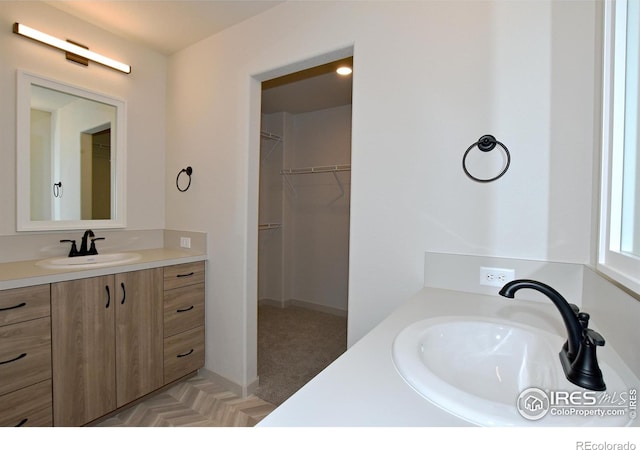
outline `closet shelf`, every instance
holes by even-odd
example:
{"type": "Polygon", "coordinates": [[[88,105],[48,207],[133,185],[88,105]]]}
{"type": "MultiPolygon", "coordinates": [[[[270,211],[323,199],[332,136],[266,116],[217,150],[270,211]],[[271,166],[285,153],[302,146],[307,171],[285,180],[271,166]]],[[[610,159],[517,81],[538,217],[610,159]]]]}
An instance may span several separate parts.
{"type": "Polygon", "coordinates": [[[279,135],[274,134],[267,131],[262,130],[260,133],[261,137],[272,140],[278,140],[278,141],[282,139],[279,135]]]}
{"type": "Polygon", "coordinates": [[[323,173],[331,173],[334,177],[340,189],[342,197],[345,193],[344,188],[341,181],[336,173],[338,172],[351,171],[351,164],[343,164],[341,165],[319,166],[283,169],[279,173],[284,176],[285,181],[292,192],[295,198],[297,198],[297,192],[288,177],[290,175],[312,174],[323,173]]]}
{"type": "Polygon", "coordinates": [[[314,174],[312,173],[325,173],[345,171],[351,171],[351,164],[344,164],[342,165],[318,166],[300,168],[296,168],[282,169],[280,172],[281,175],[314,174]]]}
{"type": "Polygon", "coordinates": [[[282,224],[278,223],[265,223],[263,224],[259,224],[259,230],[269,230],[280,229],[282,226],[282,224]]]}

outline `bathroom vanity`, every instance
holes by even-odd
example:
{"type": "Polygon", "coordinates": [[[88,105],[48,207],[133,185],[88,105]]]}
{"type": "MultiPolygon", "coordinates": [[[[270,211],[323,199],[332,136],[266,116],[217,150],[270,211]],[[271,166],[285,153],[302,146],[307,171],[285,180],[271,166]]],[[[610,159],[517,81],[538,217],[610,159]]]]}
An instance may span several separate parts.
{"type": "Polygon", "coordinates": [[[137,261],[97,268],[73,268],[53,269],[36,265],[36,260],[0,264],[0,426],[81,426],[108,414],[195,371],[204,365],[204,332],[205,256],[172,249],[137,250],[140,256],[137,261]]]}

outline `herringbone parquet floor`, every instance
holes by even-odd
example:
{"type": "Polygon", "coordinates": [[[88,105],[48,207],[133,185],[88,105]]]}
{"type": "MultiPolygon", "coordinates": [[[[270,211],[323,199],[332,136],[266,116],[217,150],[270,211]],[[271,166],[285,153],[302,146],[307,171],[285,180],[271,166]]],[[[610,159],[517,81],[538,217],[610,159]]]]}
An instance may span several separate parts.
{"type": "Polygon", "coordinates": [[[197,376],[178,384],[163,392],[94,425],[104,427],[251,427],[255,425],[276,407],[252,395],[243,399],[230,392],[225,390],[216,382],[204,377],[197,376]]]}

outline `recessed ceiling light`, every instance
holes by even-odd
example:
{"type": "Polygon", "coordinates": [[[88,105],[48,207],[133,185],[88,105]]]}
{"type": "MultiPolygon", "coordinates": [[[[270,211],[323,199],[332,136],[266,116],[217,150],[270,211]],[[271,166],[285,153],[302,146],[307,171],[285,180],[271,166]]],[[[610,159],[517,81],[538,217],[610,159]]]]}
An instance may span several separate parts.
{"type": "Polygon", "coordinates": [[[344,66],[340,66],[336,71],[339,75],[343,75],[344,76],[349,75],[352,73],[352,69],[350,67],[344,66]]]}

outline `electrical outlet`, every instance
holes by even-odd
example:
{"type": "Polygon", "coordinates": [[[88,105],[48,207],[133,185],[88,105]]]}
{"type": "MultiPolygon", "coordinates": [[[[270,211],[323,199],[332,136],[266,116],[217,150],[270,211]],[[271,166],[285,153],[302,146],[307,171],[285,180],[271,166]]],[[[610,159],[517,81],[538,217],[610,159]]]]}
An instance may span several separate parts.
{"type": "Polygon", "coordinates": [[[188,237],[180,237],[180,247],[185,248],[191,248],[191,239],[188,237]]]}
{"type": "Polygon", "coordinates": [[[515,269],[496,268],[484,267],[480,267],[480,285],[495,286],[501,287],[506,283],[515,279],[515,269]]]}

